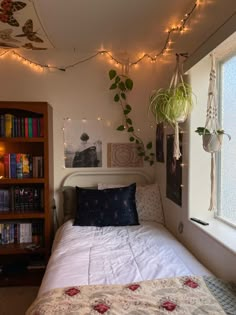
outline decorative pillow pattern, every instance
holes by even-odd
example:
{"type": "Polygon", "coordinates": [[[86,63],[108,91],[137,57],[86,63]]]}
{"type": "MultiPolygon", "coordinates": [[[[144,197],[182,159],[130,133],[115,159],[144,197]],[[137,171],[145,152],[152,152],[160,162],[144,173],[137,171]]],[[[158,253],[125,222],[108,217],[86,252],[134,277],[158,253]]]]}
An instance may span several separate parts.
{"type": "Polygon", "coordinates": [[[94,190],[76,187],[77,205],[76,217],[75,218],[74,225],[87,226],[114,226],[135,225],[139,225],[138,217],[135,200],[136,184],[135,183],[128,186],[114,189],[94,190]]]}
{"type": "MultiPolygon", "coordinates": [[[[136,189],[136,206],[138,214],[138,216],[140,221],[153,221],[159,223],[164,224],[164,217],[159,186],[156,182],[155,184],[151,184],[143,186],[137,186],[136,189]]],[[[99,183],[98,185],[98,189],[103,189],[121,187],[125,187],[124,185],[114,184],[109,184],[99,183]]]]}
{"type": "Polygon", "coordinates": [[[151,185],[142,186],[138,186],[136,190],[136,205],[139,217],[140,220],[145,221],[154,221],[158,223],[164,224],[164,218],[162,205],[160,192],[159,185],[157,184],[149,184],[151,185]]]}

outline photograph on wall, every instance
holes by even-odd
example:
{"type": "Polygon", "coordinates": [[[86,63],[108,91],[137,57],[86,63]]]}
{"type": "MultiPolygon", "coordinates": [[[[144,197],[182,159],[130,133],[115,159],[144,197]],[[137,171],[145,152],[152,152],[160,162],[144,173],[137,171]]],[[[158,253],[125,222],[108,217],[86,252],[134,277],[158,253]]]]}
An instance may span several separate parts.
{"type": "MultiPolygon", "coordinates": [[[[174,147],[174,134],[169,134],[171,135],[167,135],[167,152],[166,173],[166,197],[168,198],[180,206],[182,206],[182,187],[181,189],[182,181],[182,166],[181,168],[182,160],[182,156],[177,160],[173,157],[174,147]]],[[[182,134],[179,134],[180,150],[182,154],[182,134]]]]}
{"type": "Polygon", "coordinates": [[[164,162],[164,124],[162,123],[158,123],[156,129],[156,161],[159,162],[164,162]]]}
{"type": "Polygon", "coordinates": [[[101,121],[95,120],[76,120],[66,119],[64,123],[64,150],[65,166],[66,168],[95,167],[102,167],[102,133],[103,127],[101,121]]]}
{"type": "Polygon", "coordinates": [[[110,167],[143,167],[143,159],[142,157],[138,155],[137,144],[131,143],[108,143],[107,146],[107,166],[110,167]]]}

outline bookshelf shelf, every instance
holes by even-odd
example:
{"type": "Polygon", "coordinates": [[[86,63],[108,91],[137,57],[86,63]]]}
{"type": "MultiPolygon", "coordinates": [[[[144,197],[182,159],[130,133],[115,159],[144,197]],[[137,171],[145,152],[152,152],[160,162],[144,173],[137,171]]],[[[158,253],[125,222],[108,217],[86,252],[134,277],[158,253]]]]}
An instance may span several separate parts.
{"type": "Polygon", "coordinates": [[[0,281],[6,285],[27,285],[33,281],[29,279],[40,274],[40,278],[45,270],[33,271],[28,268],[32,261],[32,257],[38,257],[46,266],[50,253],[52,240],[53,224],[53,212],[52,208],[53,196],[53,147],[52,142],[53,138],[52,131],[52,109],[50,105],[45,102],[5,102],[3,100],[0,104],[0,268],[0,281]],[[10,271],[10,279],[8,276],[8,271],[10,271]]]}
{"type": "Polygon", "coordinates": [[[45,215],[44,213],[37,212],[33,212],[17,213],[12,212],[14,213],[0,213],[0,220],[11,220],[14,214],[14,220],[23,219],[44,219],[45,215]]]}

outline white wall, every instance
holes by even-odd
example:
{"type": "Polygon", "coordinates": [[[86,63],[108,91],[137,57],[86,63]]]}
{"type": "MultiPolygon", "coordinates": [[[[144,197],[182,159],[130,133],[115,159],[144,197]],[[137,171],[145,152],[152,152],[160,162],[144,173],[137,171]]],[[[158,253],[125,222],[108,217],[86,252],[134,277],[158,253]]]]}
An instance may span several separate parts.
{"type": "MultiPolygon", "coordinates": [[[[42,73],[38,73],[20,62],[7,56],[0,60],[0,70],[1,74],[0,83],[0,100],[17,101],[47,101],[53,108],[54,158],[54,174],[55,196],[57,203],[57,208],[61,210],[61,206],[58,199],[58,192],[63,178],[76,169],[64,169],[63,123],[66,117],[73,119],[97,119],[98,115],[105,121],[111,121],[112,125],[103,142],[129,142],[127,133],[114,130],[122,122],[122,118],[120,106],[113,101],[113,94],[109,89],[111,83],[108,76],[108,72],[112,67],[107,61],[104,56],[100,56],[88,62],[79,65],[70,69],[65,72],[55,70],[53,71],[46,70],[42,73]]],[[[134,127],[141,129],[140,134],[144,141],[155,140],[155,124],[147,119],[148,100],[151,90],[157,87],[158,82],[163,85],[167,79],[170,72],[168,71],[169,65],[153,64],[142,62],[137,69],[130,69],[130,76],[134,82],[134,87],[129,97],[129,102],[133,109],[130,116],[133,120],[134,127]],[[149,127],[154,125],[153,130],[149,127]]],[[[81,58],[78,54],[58,52],[52,51],[46,52],[23,52],[23,54],[42,64],[48,64],[62,66],[73,63],[81,58]]],[[[147,163],[146,171],[155,177],[154,166],[150,167],[147,163]]],[[[104,145],[103,150],[103,156],[106,157],[106,148],[104,145]]]]}

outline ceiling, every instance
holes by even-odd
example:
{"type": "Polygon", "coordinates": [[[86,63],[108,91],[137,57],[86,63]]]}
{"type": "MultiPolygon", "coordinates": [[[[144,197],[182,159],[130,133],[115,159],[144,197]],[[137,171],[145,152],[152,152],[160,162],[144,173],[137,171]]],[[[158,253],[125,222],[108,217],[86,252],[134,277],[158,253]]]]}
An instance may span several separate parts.
{"type": "Polygon", "coordinates": [[[151,0],[62,0],[0,0],[0,46],[12,48],[44,49],[54,48],[60,50],[76,51],[85,55],[102,49],[110,51],[114,54],[122,52],[132,56],[145,52],[154,55],[160,53],[165,45],[168,34],[167,30],[181,23],[181,19],[185,18],[185,14],[191,13],[186,23],[187,31],[182,34],[176,30],[170,34],[172,52],[186,52],[190,55],[236,12],[236,0],[151,0]],[[1,14],[8,13],[19,22],[17,28],[12,21],[5,21],[1,18],[1,14]],[[5,7],[6,2],[14,3],[16,11],[5,7]],[[25,4],[25,8],[17,7],[19,2],[25,4]],[[28,23],[29,20],[33,21],[33,25],[28,23]],[[199,4],[192,12],[195,4],[199,4]],[[41,43],[37,38],[42,39],[41,43]],[[34,18],[30,17],[34,13],[34,18]]]}
{"type": "MultiPolygon", "coordinates": [[[[74,49],[81,52],[87,52],[96,51],[102,48],[113,51],[124,51],[130,54],[139,52],[158,53],[164,46],[167,35],[166,30],[179,23],[186,13],[189,13],[197,1],[189,0],[147,0],[143,1],[139,0],[69,0],[36,0],[35,5],[37,12],[49,38],[55,48],[62,49],[74,49]]],[[[173,34],[173,49],[192,52],[205,40],[236,11],[236,0],[199,0],[199,5],[194,11],[186,25],[190,30],[183,34],[173,34]]]]}

